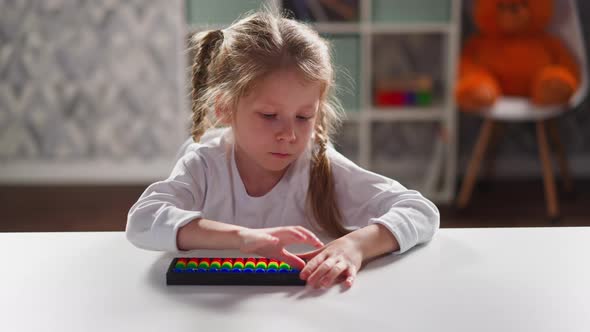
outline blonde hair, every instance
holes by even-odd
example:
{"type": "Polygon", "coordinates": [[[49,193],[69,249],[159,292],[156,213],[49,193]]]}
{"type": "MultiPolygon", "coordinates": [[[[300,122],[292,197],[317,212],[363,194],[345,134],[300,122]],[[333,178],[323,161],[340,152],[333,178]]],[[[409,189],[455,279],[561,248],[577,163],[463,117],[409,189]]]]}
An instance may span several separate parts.
{"type": "Polygon", "coordinates": [[[236,22],[224,30],[212,30],[196,33],[191,36],[191,48],[194,55],[192,67],[192,138],[197,142],[207,129],[218,124],[213,110],[217,106],[236,106],[239,98],[243,96],[262,78],[272,72],[282,69],[295,69],[307,80],[321,83],[322,88],[319,108],[314,131],[314,145],[310,170],[310,178],[307,202],[319,227],[334,236],[340,236],[349,232],[341,225],[341,216],[337,204],[331,167],[326,151],[330,136],[340,122],[341,107],[334,95],[334,72],[331,60],[329,43],[318,35],[316,31],[302,23],[281,16],[267,10],[252,14],[236,22]]]}

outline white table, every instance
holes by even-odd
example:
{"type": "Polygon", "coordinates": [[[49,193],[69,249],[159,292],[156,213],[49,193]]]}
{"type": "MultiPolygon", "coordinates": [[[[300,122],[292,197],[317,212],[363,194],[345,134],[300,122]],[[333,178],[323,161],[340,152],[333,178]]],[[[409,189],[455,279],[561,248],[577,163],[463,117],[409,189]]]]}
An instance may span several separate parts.
{"type": "Polygon", "coordinates": [[[347,291],[334,287],[325,291],[293,286],[165,286],[165,271],[173,255],[141,250],[132,246],[121,232],[73,233],[0,233],[0,331],[196,331],[217,330],[240,331],[466,331],[533,331],[590,331],[590,227],[580,228],[461,229],[441,229],[429,244],[415,248],[404,255],[384,257],[367,265],[360,273],[353,288],[347,291]]]}

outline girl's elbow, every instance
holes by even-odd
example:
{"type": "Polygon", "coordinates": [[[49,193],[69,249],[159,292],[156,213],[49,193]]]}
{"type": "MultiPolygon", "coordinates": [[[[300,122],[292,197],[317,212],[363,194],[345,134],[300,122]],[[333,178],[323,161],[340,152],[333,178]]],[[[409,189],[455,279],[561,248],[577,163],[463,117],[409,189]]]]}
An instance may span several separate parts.
{"type": "Polygon", "coordinates": [[[137,247],[140,247],[140,245],[138,233],[139,233],[135,226],[136,222],[136,221],[131,214],[127,217],[127,221],[125,231],[125,235],[127,240],[132,244],[137,247]]]}
{"type": "Polygon", "coordinates": [[[437,213],[433,216],[432,221],[432,228],[433,230],[432,235],[434,235],[440,228],[440,212],[439,214],[437,210],[437,213]]]}
{"type": "Polygon", "coordinates": [[[149,249],[150,247],[149,242],[146,238],[148,230],[145,230],[137,215],[130,213],[128,216],[126,225],[125,234],[127,240],[136,247],[142,249],[149,249]]]}
{"type": "Polygon", "coordinates": [[[425,241],[429,241],[433,238],[436,233],[440,228],[440,214],[437,208],[436,210],[432,211],[434,213],[428,214],[427,219],[428,231],[426,232],[426,236],[425,241]]]}

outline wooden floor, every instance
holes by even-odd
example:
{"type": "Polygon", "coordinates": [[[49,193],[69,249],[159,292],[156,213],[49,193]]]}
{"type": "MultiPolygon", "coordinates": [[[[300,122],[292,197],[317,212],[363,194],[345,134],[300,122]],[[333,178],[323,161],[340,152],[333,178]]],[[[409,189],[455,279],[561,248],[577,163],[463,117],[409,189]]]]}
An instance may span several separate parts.
{"type": "MultiPolygon", "coordinates": [[[[0,232],[61,231],[124,231],[127,212],[145,188],[144,186],[100,187],[34,187],[18,186],[14,187],[0,186],[0,204],[2,211],[0,222],[0,232]]],[[[509,181],[505,180],[478,184],[470,205],[464,211],[457,211],[451,206],[439,206],[441,213],[441,227],[537,227],[560,226],[590,226],[590,181],[577,181],[575,195],[560,195],[562,217],[555,226],[546,216],[542,181],[509,181]]]]}

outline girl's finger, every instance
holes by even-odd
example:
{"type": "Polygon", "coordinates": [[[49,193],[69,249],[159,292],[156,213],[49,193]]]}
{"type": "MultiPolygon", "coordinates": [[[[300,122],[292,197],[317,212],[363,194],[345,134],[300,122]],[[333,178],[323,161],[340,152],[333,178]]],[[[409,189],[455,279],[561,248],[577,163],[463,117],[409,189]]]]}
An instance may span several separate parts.
{"type": "Polygon", "coordinates": [[[324,275],[319,281],[319,285],[322,287],[327,287],[331,286],[334,282],[341,274],[347,270],[347,264],[343,261],[338,261],[335,266],[324,275]]]}
{"type": "Polygon", "coordinates": [[[317,268],[320,263],[324,261],[324,256],[322,248],[317,250],[300,256],[303,259],[308,259],[308,260],[300,274],[300,278],[303,280],[307,280],[307,279],[317,268]]]}
{"type": "Polygon", "coordinates": [[[307,235],[293,228],[286,228],[279,231],[280,232],[275,232],[274,235],[280,238],[282,243],[286,246],[287,245],[299,243],[304,243],[308,241],[308,239],[307,235]]]}
{"type": "Polygon", "coordinates": [[[314,233],[307,229],[301,226],[297,226],[298,229],[302,232],[306,234],[308,238],[312,239],[312,241],[308,243],[318,248],[324,246],[324,244],[314,233]]]}
{"type": "Polygon", "coordinates": [[[324,247],[324,244],[318,239],[314,237],[307,237],[307,239],[303,242],[310,245],[314,247],[319,249],[324,247]]]}
{"type": "Polygon", "coordinates": [[[356,268],[353,266],[355,265],[350,265],[347,270],[345,274],[347,275],[345,280],[344,282],[345,286],[349,287],[350,288],[354,282],[354,281],[356,277],[356,268]]]}
{"type": "Polygon", "coordinates": [[[288,264],[293,268],[298,270],[302,270],[305,266],[305,262],[300,258],[288,251],[284,248],[283,247],[280,253],[280,260],[281,260],[288,264]]]}
{"type": "Polygon", "coordinates": [[[299,254],[295,254],[302,259],[306,261],[308,261],[315,257],[317,255],[323,250],[321,249],[318,249],[304,253],[299,254]]]}
{"type": "Polygon", "coordinates": [[[293,227],[286,230],[287,234],[291,236],[293,239],[297,240],[302,241],[307,239],[307,235],[303,232],[302,232],[297,229],[293,227]]]}
{"type": "Polygon", "coordinates": [[[316,288],[320,286],[319,284],[319,280],[326,274],[336,265],[336,261],[335,259],[330,257],[325,260],[320,264],[319,264],[315,270],[307,279],[307,283],[316,288]]]}

